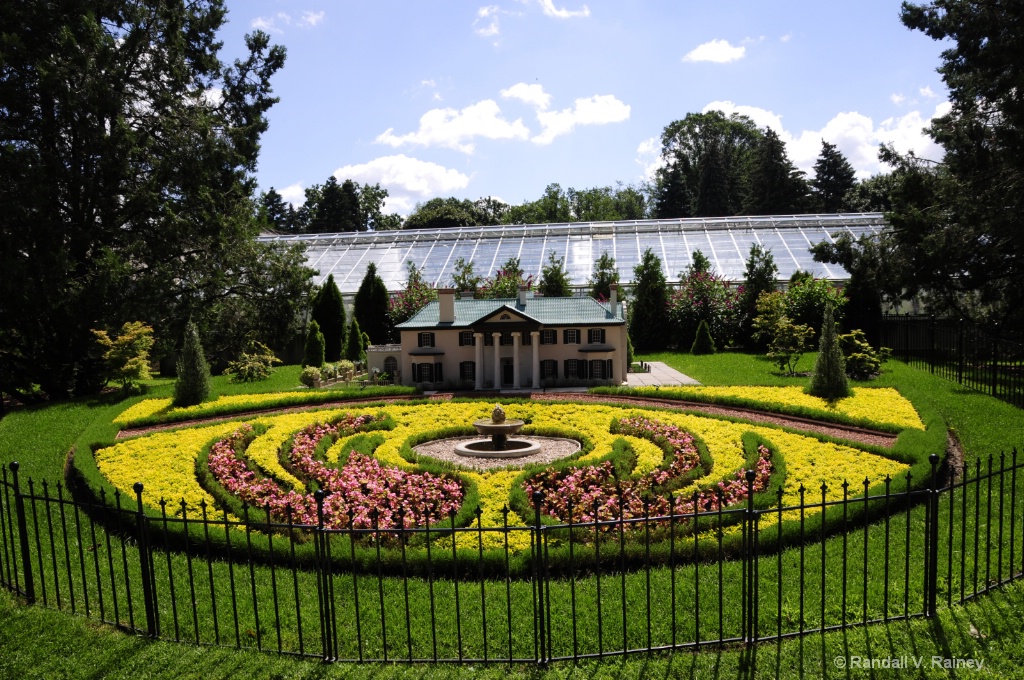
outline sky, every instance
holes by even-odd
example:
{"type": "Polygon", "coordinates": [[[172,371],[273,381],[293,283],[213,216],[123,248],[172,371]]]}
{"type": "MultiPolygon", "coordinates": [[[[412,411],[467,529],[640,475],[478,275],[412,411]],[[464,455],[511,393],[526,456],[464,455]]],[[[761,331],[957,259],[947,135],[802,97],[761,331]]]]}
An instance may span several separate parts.
{"type": "Polygon", "coordinates": [[[274,188],[288,200],[301,205],[304,189],[333,176],[381,186],[390,191],[385,211],[407,214],[419,203],[439,196],[475,199],[489,195],[514,205],[538,199],[551,182],[576,189],[642,183],[657,168],[663,127],[692,113],[715,109],[748,115],[761,127],[772,127],[786,143],[790,159],[810,176],[823,140],[838,145],[862,179],[886,170],[876,159],[881,142],[937,161],[940,150],[922,131],[931,118],[948,110],[947,92],[936,70],[944,45],[900,24],[898,0],[863,0],[841,3],[819,0],[672,0],[493,0],[496,4],[455,0],[227,0],[228,22],[221,32],[225,62],[243,56],[245,34],[260,28],[288,50],[285,65],[271,81],[279,102],[270,110],[257,173],[260,190],[274,188]]]}

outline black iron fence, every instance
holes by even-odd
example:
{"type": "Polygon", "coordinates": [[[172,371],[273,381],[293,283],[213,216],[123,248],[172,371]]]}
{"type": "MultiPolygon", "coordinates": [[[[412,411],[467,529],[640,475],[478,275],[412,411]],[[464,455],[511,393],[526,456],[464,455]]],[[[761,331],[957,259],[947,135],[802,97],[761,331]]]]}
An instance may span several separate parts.
{"type": "Polygon", "coordinates": [[[1020,407],[1024,408],[1024,343],[999,337],[989,329],[960,320],[944,319],[927,316],[886,315],[882,329],[882,344],[893,349],[893,357],[1020,407]]]}
{"type": "Polygon", "coordinates": [[[19,479],[17,462],[4,469],[0,481],[0,581],[31,603],[74,613],[154,638],[279,652],[339,661],[544,662],[775,640],[872,623],[933,615],[939,605],[961,603],[1024,574],[1024,475],[1016,451],[944,479],[934,455],[930,479],[891,493],[889,480],[878,486],[844,483],[840,489],[799,489],[799,503],[785,503],[780,489],[775,507],[756,508],[752,500],[718,511],[567,524],[542,524],[539,510],[529,526],[496,526],[475,525],[454,530],[427,527],[380,530],[337,530],[272,521],[269,512],[214,518],[204,506],[198,516],[161,501],[159,515],[144,511],[142,485],[132,499],[119,496],[91,505],[69,497],[66,487],[19,479]],[[342,568],[359,544],[376,548],[376,558],[358,569],[342,568]],[[303,562],[295,550],[312,544],[315,560],[303,562]],[[518,572],[512,564],[525,558],[527,568],[518,572]],[[257,555],[255,536],[265,538],[257,555]]]}

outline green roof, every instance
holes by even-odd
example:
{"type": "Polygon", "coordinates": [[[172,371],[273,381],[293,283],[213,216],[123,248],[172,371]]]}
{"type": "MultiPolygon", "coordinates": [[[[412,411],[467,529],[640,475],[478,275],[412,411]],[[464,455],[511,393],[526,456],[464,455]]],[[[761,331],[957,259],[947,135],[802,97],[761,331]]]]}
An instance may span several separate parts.
{"type": "Polygon", "coordinates": [[[439,323],[439,302],[433,301],[429,303],[411,319],[397,326],[398,329],[452,328],[467,328],[504,307],[546,326],[574,326],[621,325],[625,323],[622,313],[622,302],[618,303],[613,314],[609,303],[601,303],[590,297],[530,297],[521,306],[517,298],[497,299],[458,299],[454,301],[455,323],[439,323]]]}

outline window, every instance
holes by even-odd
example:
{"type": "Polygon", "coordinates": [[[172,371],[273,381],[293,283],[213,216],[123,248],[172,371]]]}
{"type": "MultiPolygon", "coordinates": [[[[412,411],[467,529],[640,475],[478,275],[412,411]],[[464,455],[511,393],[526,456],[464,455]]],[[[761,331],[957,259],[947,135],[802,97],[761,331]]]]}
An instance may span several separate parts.
{"type": "Polygon", "coordinates": [[[544,379],[553,379],[557,378],[557,362],[554,360],[544,360],[540,362],[541,378],[544,379]]]}
{"type": "Polygon", "coordinates": [[[542,345],[553,345],[557,343],[557,332],[553,329],[547,329],[541,331],[541,336],[540,340],[542,345]]]}
{"type": "Polygon", "coordinates": [[[483,333],[484,343],[485,346],[493,346],[493,336],[489,333],[483,333]]]}
{"type": "Polygon", "coordinates": [[[601,344],[605,343],[605,329],[595,329],[593,328],[588,330],[588,343],[593,344],[601,344]]]}
{"type": "Polygon", "coordinates": [[[392,379],[396,378],[396,374],[398,369],[398,364],[397,360],[393,357],[390,356],[385,359],[383,366],[384,366],[384,372],[393,378],[392,379]]]}
{"type": "Polygon", "coordinates": [[[565,329],[563,332],[563,344],[580,344],[580,331],[577,329],[565,329]]]}
{"type": "Polygon", "coordinates": [[[459,346],[475,346],[475,340],[474,335],[472,331],[461,331],[459,335],[459,346]]]}
{"type": "Polygon", "coordinates": [[[592,360],[590,363],[590,376],[594,379],[604,379],[605,367],[605,360],[592,360]]]}
{"type": "Polygon", "coordinates": [[[434,333],[430,332],[422,332],[418,334],[418,347],[434,347],[434,333]]]}
{"type": "Polygon", "coordinates": [[[502,331],[500,339],[500,346],[513,346],[513,340],[512,333],[508,331],[502,331]]]}
{"type": "Polygon", "coordinates": [[[524,346],[528,346],[532,345],[532,337],[529,332],[525,332],[521,334],[521,344],[524,346]]]}
{"type": "Polygon", "coordinates": [[[569,379],[582,377],[578,375],[578,370],[579,362],[574,359],[570,359],[564,361],[565,365],[564,372],[566,378],[569,379]]]}
{"type": "Polygon", "coordinates": [[[434,365],[432,364],[426,363],[412,364],[413,370],[413,376],[414,382],[434,382],[434,377],[433,373],[434,365]]]}
{"type": "Polygon", "coordinates": [[[475,361],[466,361],[464,362],[460,362],[460,381],[475,381],[475,361]]]}

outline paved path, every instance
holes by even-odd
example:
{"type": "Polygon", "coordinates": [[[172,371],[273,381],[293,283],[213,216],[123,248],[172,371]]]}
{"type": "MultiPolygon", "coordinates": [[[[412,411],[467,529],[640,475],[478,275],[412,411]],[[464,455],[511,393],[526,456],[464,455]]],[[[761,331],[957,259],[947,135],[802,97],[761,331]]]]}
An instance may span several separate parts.
{"type": "Polygon", "coordinates": [[[662,362],[647,362],[651,369],[650,373],[628,373],[627,378],[627,386],[632,387],[685,385],[699,385],[699,382],[662,362]]]}

